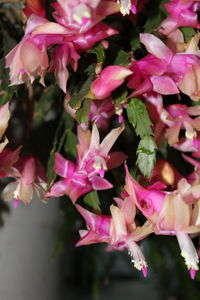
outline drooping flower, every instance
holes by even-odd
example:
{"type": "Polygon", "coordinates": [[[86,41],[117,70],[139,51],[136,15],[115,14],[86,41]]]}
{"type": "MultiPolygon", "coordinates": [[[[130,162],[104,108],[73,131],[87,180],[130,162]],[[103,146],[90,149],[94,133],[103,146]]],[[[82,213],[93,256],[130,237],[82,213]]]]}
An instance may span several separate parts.
{"type": "Polygon", "coordinates": [[[119,198],[114,198],[118,206],[114,205],[110,206],[111,217],[100,215],[98,216],[90,212],[78,205],[75,206],[81,214],[85,219],[88,230],[80,230],[81,239],[77,244],[77,246],[103,242],[107,243],[109,245],[109,249],[115,249],[121,251],[127,249],[132,259],[133,264],[138,270],[142,270],[144,276],[147,277],[147,265],[146,261],[142,252],[137,244],[137,242],[143,239],[152,232],[152,228],[151,224],[147,222],[142,226],[136,226],[135,220],[135,216],[136,212],[135,205],[132,200],[128,196],[124,201],[119,198]]]}
{"type": "Polygon", "coordinates": [[[124,129],[124,125],[112,130],[100,144],[100,138],[98,130],[95,124],[93,126],[92,133],[88,130],[82,129],[80,125],[78,128],[78,137],[79,143],[77,146],[78,156],[76,165],[68,160],[64,159],[59,153],[56,153],[55,158],[54,171],[63,178],[54,184],[46,195],[47,197],[60,196],[65,194],[69,196],[74,204],[81,195],[82,195],[92,190],[100,190],[112,188],[112,185],[107,180],[103,178],[106,170],[119,166],[126,158],[126,155],[120,152],[113,152],[109,153],[113,145],[123,130],[124,129]]]}
{"type": "Polygon", "coordinates": [[[4,188],[3,193],[3,199],[6,201],[10,201],[14,198],[14,206],[17,207],[19,202],[23,200],[24,204],[29,204],[35,195],[41,200],[45,200],[45,199],[46,177],[42,166],[38,160],[31,156],[27,156],[29,157],[24,157],[19,160],[15,166],[15,168],[9,176],[14,178],[17,180],[10,183],[4,188]]]}
{"type": "Polygon", "coordinates": [[[196,271],[198,270],[198,264],[199,260],[194,246],[189,235],[192,233],[199,233],[200,231],[199,212],[200,214],[199,205],[200,189],[189,184],[185,178],[180,179],[177,185],[177,189],[173,191],[162,191],[161,188],[167,188],[161,183],[154,183],[151,187],[144,188],[132,178],[126,166],[126,180],[125,191],[138,208],[153,226],[155,234],[164,235],[176,235],[181,250],[181,254],[184,258],[192,279],[194,279],[196,271]]]}
{"type": "Polygon", "coordinates": [[[169,145],[173,145],[178,142],[179,138],[179,133],[181,129],[185,129],[185,134],[187,138],[193,140],[196,136],[196,130],[199,131],[200,129],[200,106],[197,105],[192,107],[187,107],[186,105],[180,104],[172,104],[163,109],[160,116],[161,120],[169,127],[166,131],[166,135],[168,139],[169,145]],[[191,118],[190,116],[194,117],[197,116],[196,118],[191,118]]]}
{"type": "MultiPolygon", "coordinates": [[[[77,53],[90,49],[95,43],[112,35],[119,33],[109,26],[99,21],[109,14],[113,12],[113,10],[109,9],[109,2],[105,0],[105,5],[108,5],[107,10],[105,11],[100,9],[102,14],[100,19],[92,21],[89,27],[85,28],[85,30],[77,30],[73,27],[71,32],[67,25],[54,22],[50,22],[46,19],[32,14],[28,20],[24,37],[20,43],[6,56],[6,67],[10,67],[10,77],[11,85],[24,83],[29,80],[33,82],[36,77],[40,76],[40,83],[44,84],[44,74],[49,71],[54,71],[60,86],[66,92],[66,84],[68,75],[67,66],[71,65],[75,72],[76,71],[79,54],[77,53]],[[55,46],[52,55],[49,69],[49,58],[46,51],[53,46],[55,46]]],[[[72,19],[70,8],[72,4],[67,1],[63,1],[66,6],[66,17],[69,17],[69,21],[72,19]]]]}

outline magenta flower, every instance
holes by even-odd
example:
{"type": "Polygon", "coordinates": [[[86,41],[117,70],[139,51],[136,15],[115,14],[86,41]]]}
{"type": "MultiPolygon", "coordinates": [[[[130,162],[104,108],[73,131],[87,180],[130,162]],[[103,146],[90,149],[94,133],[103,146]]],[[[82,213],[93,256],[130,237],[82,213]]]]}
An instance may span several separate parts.
{"type": "Polygon", "coordinates": [[[138,208],[143,214],[144,216],[153,222],[154,219],[157,214],[161,209],[166,193],[166,192],[162,190],[167,186],[161,182],[156,182],[152,185],[145,188],[141,186],[138,182],[133,179],[129,172],[128,168],[125,163],[126,177],[124,190],[122,193],[123,198],[129,196],[138,208]]]}
{"type": "Polygon", "coordinates": [[[107,66],[100,74],[98,78],[94,80],[91,86],[91,91],[97,99],[103,99],[109,96],[111,93],[113,91],[123,83],[127,76],[131,75],[133,72],[127,68],[125,67],[113,65],[114,66],[107,66]]]}
{"type": "Polygon", "coordinates": [[[77,146],[78,154],[77,163],[76,165],[65,159],[58,153],[55,154],[55,158],[54,171],[64,179],[61,180],[55,183],[47,193],[47,197],[57,197],[65,194],[69,196],[74,204],[79,197],[92,190],[102,190],[112,188],[112,184],[103,178],[106,170],[119,166],[126,158],[126,155],[120,152],[113,152],[109,153],[113,145],[123,130],[124,129],[124,125],[112,130],[103,140],[101,144],[98,130],[95,124],[93,126],[92,133],[88,130],[83,130],[80,125],[78,128],[78,137],[79,143],[77,146]]]}
{"type": "Polygon", "coordinates": [[[172,0],[169,2],[164,4],[164,7],[169,14],[169,15],[161,24],[159,28],[159,31],[163,34],[168,35],[180,27],[184,26],[191,27],[199,29],[200,28],[200,24],[198,18],[198,13],[200,9],[199,0],[172,0]]]}
{"type": "Polygon", "coordinates": [[[134,72],[129,78],[128,87],[135,90],[130,96],[144,95],[152,91],[156,92],[162,95],[178,94],[179,90],[188,95],[192,100],[197,101],[199,98],[199,74],[200,62],[198,56],[194,54],[184,53],[174,53],[159,39],[153,35],[145,33],[146,34],[140,34],[140,39],[150,53],[150,54],[139,60],[132,63],[129,68],[134,72]],[[189,81],[191,84],[187,85],[185,81],[189,81]]]}

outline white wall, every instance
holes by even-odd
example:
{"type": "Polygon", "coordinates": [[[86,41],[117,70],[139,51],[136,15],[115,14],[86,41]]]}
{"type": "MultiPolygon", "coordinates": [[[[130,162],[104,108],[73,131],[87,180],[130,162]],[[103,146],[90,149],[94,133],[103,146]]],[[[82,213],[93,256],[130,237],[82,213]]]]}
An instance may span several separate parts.
{"type": "Polygon", "coordinates": [[[3,216],[4,222],[4,226],[0,230],[0,300],[51,300],[55,300],[59,299],[59,260],[53,261],[51,257],[56,241],[60,215],[58,199],[52,199],[46,204],[42,203],[36,199],[29,206],[25,206],[22,202],[17,209],[13,209],[13,203],[10,204],[10,213],[3,216]]]}

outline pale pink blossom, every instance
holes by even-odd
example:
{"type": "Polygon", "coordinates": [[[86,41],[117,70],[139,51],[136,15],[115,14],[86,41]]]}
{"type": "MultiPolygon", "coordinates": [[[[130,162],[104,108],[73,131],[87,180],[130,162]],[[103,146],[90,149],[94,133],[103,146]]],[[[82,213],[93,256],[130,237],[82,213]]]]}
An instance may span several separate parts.
{"type": "Polygon", "coordinates": [[[179,138],[179,134],[181,129],[185,129],[185,136],[189,139],[193,140],[196,136],[196,131],[200,131],[200,106],[198,105],[191,107],[187,107],[186,105],[180,104],[172,104],[163,109],[160,116],[161,120],[169,127],[166,131],[166,135],[168,139],[169,145],[173,145],[178,142],[179,138]],[[193,118],[189,117],[192,116],[193,118]]]}
{"type": "Polygon", "coordinates": [[[16,181],[10,183],[4,188],[3,193],[3,199],[6,201],[10,201],[14,198],[14,206],[17,207],[20,200],[25,204],[29,204],[35,194],[40,200],[45,200],[45,199],[46,177],[42,166],[37,159],[31,156],[27,156],[29,157],[24,157],[19,160],[15,166],[15,169],[13,170],[13,174],[8,176],[14,177],[16,181]]]}
{"type": "Polygon", "coordinates": [[[127,249],[129,254],[131,257],[131,261],[138,270],[142,270],[144,276],[147,277],[147,264],[144,256],[142,252],[137,244],[137,242],[143,239],[152,232],[152,228],[151,224],[147,222],[142,226],[136,226],[135,219],[136,210],[135,205],[131,199],[132,198],[127,197],[124,201],[119,198],[115,198],[117,205],[111,205],[110,207],[111,217],[103,215],[98,216],[90,212],[78,205],[75,206],[84,218],[87,226],[87,230],[80,230],[81,239],[77,244],[77,246],[90,244],[104,242],[109,245],[108,249],[110,250],[115,249],[121,251],[127,249]]]}
{"type": "Polygon", "coordinates": [[[198,263],[199,261],[197,253],[189,235],[190,234],[200,232],[200,207],[199,203],[200,191],[200,185],[196,186],[190,185],[185,178],[180,179],[177,184],[177,189],[173,191],[162,191],[162,189],[167,187],[160,182],[156,182],[151,186],[144,188],[132,178],[126,166],[126,182],[125,189],[122,195],[126,197],[129,196],[138,208],[153,226],[155,234],[162,235],[176,235],[181,250],[181,254],[184,258],[192,279],[194,279],[196,271],[198,270],[198,263]]]}

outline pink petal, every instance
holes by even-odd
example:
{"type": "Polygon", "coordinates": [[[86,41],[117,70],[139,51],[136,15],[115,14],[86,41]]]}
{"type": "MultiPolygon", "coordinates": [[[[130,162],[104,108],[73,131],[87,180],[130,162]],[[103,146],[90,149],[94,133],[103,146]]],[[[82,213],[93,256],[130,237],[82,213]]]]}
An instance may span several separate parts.
{"type": "Polygon", "coordinates": [[[152,34],[145,33],[141,34],[140,35],[140,40],[145,46],[148,52],[163,60],[165,60],[168,64],[173,56],[173,55],[172,51],[158,38],[152,34]]]}
{"type": "Polygon", "coordinates": [[[57,152],[56,151],[55,156],[54,171],[59,175],[62,177],[67,178],[68,178],[72,177],[76,169],[76,168],[75,164],[74,164],[68,160],[64,159],[64,157],[60,154],[57,152]]]}
{"type": "Polygon", "coordinates": [[[92,186],[92,188],[95,190],[103,190],[112,188],[113,186],[110,182],[105,179],[98,176],[94,176],[90,179],[92,186]]]}
{"type": "Polygon", "coordinates": [[[158,93],[164,95],[178,94],[179,92],[179,91],[175,83],[171,78],[172,77],[166,76],[151,76],[151,78],[150,79],[153,85],[153,90],[158,93]]]}

